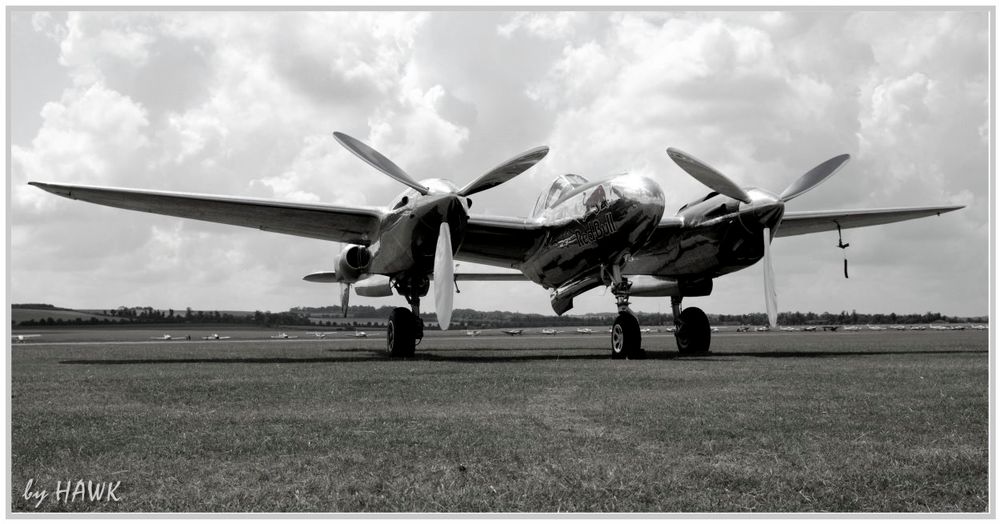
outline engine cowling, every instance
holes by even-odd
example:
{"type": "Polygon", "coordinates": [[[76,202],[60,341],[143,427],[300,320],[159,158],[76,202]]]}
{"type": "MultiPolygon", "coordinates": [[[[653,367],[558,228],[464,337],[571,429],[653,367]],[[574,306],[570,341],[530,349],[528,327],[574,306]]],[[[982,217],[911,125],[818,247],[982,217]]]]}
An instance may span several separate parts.
{"type": "Polygon", "coordinates": [[[345,248],[343,252],[338,256],[336,266],[336,274],[341,278],[343,282],[355,282],[360,279],[368,273],[371,263],[372,257],[371,253],[366,247],[362,246],[353,245],[345,248]]]}

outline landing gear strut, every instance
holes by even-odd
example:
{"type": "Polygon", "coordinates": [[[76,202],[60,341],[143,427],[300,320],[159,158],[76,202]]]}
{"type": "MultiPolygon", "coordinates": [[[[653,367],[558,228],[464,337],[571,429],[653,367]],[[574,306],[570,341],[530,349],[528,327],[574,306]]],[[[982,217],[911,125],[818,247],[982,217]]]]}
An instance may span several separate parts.
{"type": "Polygon", "coordinates": [[[611,267],[611,290],[615,297],[619,314],[615,320],[612,329],[612,338],[611,353],[612,359],[635,359],[644,357],[644,351],[641,346],[641,333],[639,323],[629,307],[629,294],[632,284],[620,274],[620,267],[616,265],[611,267]]]}
{"type": "Polygon", "coordinates": [[[420,297],[426,294],[429,284],[426,278],[421,280],[400,280],[393,283],[398,291],[406,297],[411,309],[400,307],[393,309],[389,316],[386,336],[387,344],[387,351],[390,356],[399,358],[412,357],[415,351],[415,346],[423,339],[423,323],[419,313],[420,297]]]}
{"type": "Polygon", "coordinates": [[[681,305],[682,297],[671,297],[671,304],[675,322],[675,337],[679,353],[683,356],[708,353],[711,341],[711,328],[707,316],[700,308],[690,307],[681,311],[681,305]]]}

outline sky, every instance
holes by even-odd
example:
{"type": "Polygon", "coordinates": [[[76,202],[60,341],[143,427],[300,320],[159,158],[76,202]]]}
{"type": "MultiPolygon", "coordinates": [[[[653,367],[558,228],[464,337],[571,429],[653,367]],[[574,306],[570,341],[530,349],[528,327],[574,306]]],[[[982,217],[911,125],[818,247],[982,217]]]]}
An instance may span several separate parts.
{"type": "MultiPolygon", "coordinates": [[[[845,311],[985,315],[989,312],[990,38],[987,8],[952,11],[813,9],[782,11],[386,11],[360,12],[8,11],[8,301],[39,302],[74,308],[110,309],[123,305],[181,309],[282,311],[292,307],[338,304],[338,286],[303,282],[306,273],[331,269],[344,245],[241,228],[114,209],[63,199],[26,184],[37,181],[191,192],[346,205],[384,205],[405,188],[361,162],[332,139],[332,131],[343,131],[375,147],[417,178],[446,177],[460,187],[513,155],[542,144],[552,150],[538,165],[508,183],[476,195],[472,213],[526,216],[551,179],[568,172],[594,180],[628,171],[655,179],[666,193],[666,215],[709,192],[670,160],[665,149],[674,146],[699,157],[743,185],[779,192],[816,164],[844,152],[853,158],[833,179],[787,205],[786,212],[959,204],[960,211],[912,222],[844,231],[851,278],[844,279],[836,232],[777,239],[772,246],[780,311],[845,311]]],[[[548,292],[532,283],[469,283],[455,296],[455,307],[551,314],[548,292]]],[[[764,311],[761,264],[716,280],[712,296],[685,299],[709,313],[735,314],[764,311]]],[[[571,314],[614,311],[614,297],[602,287],[578,297],[571,314]]],[[[669,298],[636,298],[634,310],[669,313],[669,298]]],[[[378,299],[352,298],[352,304],[405,305],[401,297],[378,299]]]]}

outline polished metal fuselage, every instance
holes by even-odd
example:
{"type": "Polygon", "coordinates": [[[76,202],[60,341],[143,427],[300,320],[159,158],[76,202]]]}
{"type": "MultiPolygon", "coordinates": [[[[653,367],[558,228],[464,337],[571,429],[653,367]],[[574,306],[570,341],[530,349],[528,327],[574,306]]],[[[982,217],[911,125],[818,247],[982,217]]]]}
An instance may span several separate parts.
{"type": "Polygon", "coordinates": [[[650,179],[635,175],[620,175],[605,180],[581,185],[566,193],[539,212],[533,219],[544,226],[545,232],[542,240],[519,268],[529,279],[549,289],[559,288],[567,283],[585,276],[597,274],[604,267],[620,263],[631,250],[642,245],[655,229],[662,216],[664,208],[664,196],[659,186],[650,179]]]}

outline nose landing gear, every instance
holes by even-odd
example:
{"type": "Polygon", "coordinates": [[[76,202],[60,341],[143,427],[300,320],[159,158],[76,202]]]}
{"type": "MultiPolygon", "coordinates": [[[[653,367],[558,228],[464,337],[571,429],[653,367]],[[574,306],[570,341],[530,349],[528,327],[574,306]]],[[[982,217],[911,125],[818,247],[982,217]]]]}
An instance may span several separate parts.
{"type": "Polygon", "coordinates": [[[629,296],[632,283],[621,275],[620,267],[616,265],[611,267],[611,292],[615,296],[619,314],[612,325],[612,334],[611,355],[612,359],[637,359],[645,356],[641,343],[641,332],[639,322],[629,308],[629,296]]]}

